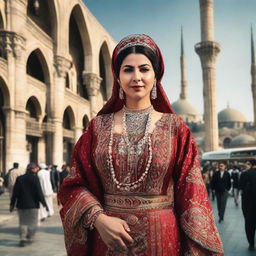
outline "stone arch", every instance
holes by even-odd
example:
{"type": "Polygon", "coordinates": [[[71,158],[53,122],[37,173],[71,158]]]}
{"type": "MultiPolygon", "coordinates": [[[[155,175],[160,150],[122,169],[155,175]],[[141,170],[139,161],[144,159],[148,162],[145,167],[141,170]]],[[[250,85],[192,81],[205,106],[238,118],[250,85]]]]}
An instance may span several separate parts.
{"type": "Polygon", "coordinates": [[[63,162],[66,164],[70,164],[71,160],[71,156],[74,143],[75,136],[74,132],[75,122],[75,117],[73,109],[72,110],[71,106],[67,106],[63,114],[63,162]]]}
{"type": "Polygon", "coordinates": [[[39,101],[36,96],[33,96],[29,97],[29,98],[26,103],[26,109],[28,117],[31,118],[38,120],[39,120],[42,114],[42,109],[41,105],[39,101]]]}
{"type": "Polygon", "coordinates": [[[60,24],[56,21],[58,21],[58,14],[57,12],[58,8],[56,8],[56,1],[52,0],[28,0],[27,9],[27,13],[28,17],[32,19],[42,30],[46,33],[57,43],[57,25],[60,24]]]}
{"type": "Polygon", "coordinates": [[[26,70],[27,74],[44,83],[48,85],[49,84],[51,79],[50,76],[49,67],[43,53],[42,52],[39,48],[37,48],[31,52],[27,59],[26,70]]]}
{"type": "Polygon", "coordinates": [[[4,80],[0,77],[0,174],[3,173],[6,167],[6,119],[5,115],[4,110],[5,107],[9,106],[10,102],[10,97],[8,89],[4,80]]]}
{"type": "Polygon", "coordinates": [[[0,86],[1,94],[3,95],[4,103],[3,107],[11,106],[10,105],[10,93],[4,78],[0,76],[0,86]]]}
{"type": "Polygon", "coordinates": [[[92,53],[91,44],[87,27],[81,6],[77,3],[72,9],[69,19],[69,52],[76,71],[77,77],[77,91],[83,98],[90,99],[86,88],[84,84],[82,75],[84,70],[91,70],[92,62],[91,64],[92,57],[92,53]]]}
{"type": "Polygon", "coordinates": [[[3,14],[2,16],[2,12],[0,9],[0,29],[4,29],[5,28],[3,14]]]}
{"type": "Polygon", "coordinates": [[[102,79],[100,89],[104,102],[105,101],[110,97],[112,85],[111,58],[111,56],[106,41],[104,41],[100,49],[99,56],[99,72],[102,79]]]}
{"type": "Polygon", "coordinates": [[[63,117],[63,128],[68,130],[72,130],[75,126],[75,117],[73,109],[72,110],[71,106],[69,106],[64,110],[63,117]]]}
{"type": "Polygon", "coordinates": [[[83,133],[85,131],[89,124],[89,119],[87,115],[84,115],[82,122],[83,126],[83,133]]]}

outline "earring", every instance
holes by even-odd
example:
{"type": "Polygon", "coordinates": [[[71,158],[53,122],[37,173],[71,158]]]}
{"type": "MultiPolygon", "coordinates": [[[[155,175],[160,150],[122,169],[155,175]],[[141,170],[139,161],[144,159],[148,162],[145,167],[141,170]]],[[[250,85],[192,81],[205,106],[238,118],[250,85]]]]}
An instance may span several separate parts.
{"type": "Polygon", "coordinates": [[[151,93],[151,99],[153,100],[157,98],[157,89],[156,84],[156,80],[155,78],[154,83],[151,93]]]}
{"type": "Polygon", "coordinates": [[[124,92],[122,88],[123,87],[120,87],[119,92],[119,97],[122,101],[124,98],[124,92]]]}

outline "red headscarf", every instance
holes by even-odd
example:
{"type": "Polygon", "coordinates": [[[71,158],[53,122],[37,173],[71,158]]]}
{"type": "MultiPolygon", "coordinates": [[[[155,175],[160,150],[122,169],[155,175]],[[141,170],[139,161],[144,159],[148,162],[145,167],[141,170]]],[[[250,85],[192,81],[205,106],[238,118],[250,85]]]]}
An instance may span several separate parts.
{"type": "Polygon", "coordinates": [[[147,35],[143,34],[133,34],[124,38],[118,43],[113,52],[112,59],[112,70],[114,81],[112,93],[111,97],[103,107],[98,113],[98,115],[110,113],[119,111],[124,105],[124,100],[119,99],[119,92],[120,86],[117,80],[117,75],[115,71],[115,66],[117,57],[120,52],[125,49],[133,46],[137,46],[137,45],[150,48],[158,56],[160,65],[160,75],[157,81],[157,98],[153,100],[151,98],[151,102],[155,110],[165,113],[174,113],[164,90],[161,84],[162,79],[164,71],[164,64],[161,52],[160,50],[152,38],[147,35]]]}

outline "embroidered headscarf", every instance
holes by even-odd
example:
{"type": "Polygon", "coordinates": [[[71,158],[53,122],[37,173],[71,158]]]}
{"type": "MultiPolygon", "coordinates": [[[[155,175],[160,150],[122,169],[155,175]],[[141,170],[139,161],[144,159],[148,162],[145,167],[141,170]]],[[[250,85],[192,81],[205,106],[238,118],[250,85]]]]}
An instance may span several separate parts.
{"type": "Polygon", "coordinates": [[[110,113],[119,111],[124,105],[124,100],[119,99],[119,92],[120,86],[118,82],[118,76],[115,69],[117,57],[124,49],[135,46],[140,46],[149,48],[156,54],[159,59],[160,67],[159,77],[157,79],[157,84],[156,82],[157,90],[157,98],[153,100],[151,98],[151,102],[155,110],[165,113],[174,113],[171,106],[166,94],[161,84],[161,82],[164,72],[164,64],[161,52],[160,50],[152,38],[147,35],[143,34],[133,34],[127,36],[120,41],[115,48],[113,52],[112,59],[112,71],[114,80],[112,94],[110,98],[107,102],[99,112],[98,115],[110,113]]]}

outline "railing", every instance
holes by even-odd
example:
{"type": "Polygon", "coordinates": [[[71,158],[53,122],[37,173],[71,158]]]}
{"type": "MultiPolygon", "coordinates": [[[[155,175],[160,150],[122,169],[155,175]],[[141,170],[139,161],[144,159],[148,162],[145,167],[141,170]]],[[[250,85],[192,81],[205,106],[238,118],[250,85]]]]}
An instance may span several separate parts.
{"type": "Polygon", "coordinates": [[[42,130],[45,132],[55,132],[55,125],[51,123],[47,123],[43,122],[41,128],[42,126],[42,130]]]}
{"type": "Polygon", "coordinates": [[[64,129],[63,127],[63,137],[74,139],[75,135],[74,131],[72,130],[64,129]]]}
{"type": "Polygon", "coordinates": [[[35,120],[26,120],[26,134],[29,135],[39,137],[43,136],[42,135],[42,131],[40,123],[35,120]]]}

